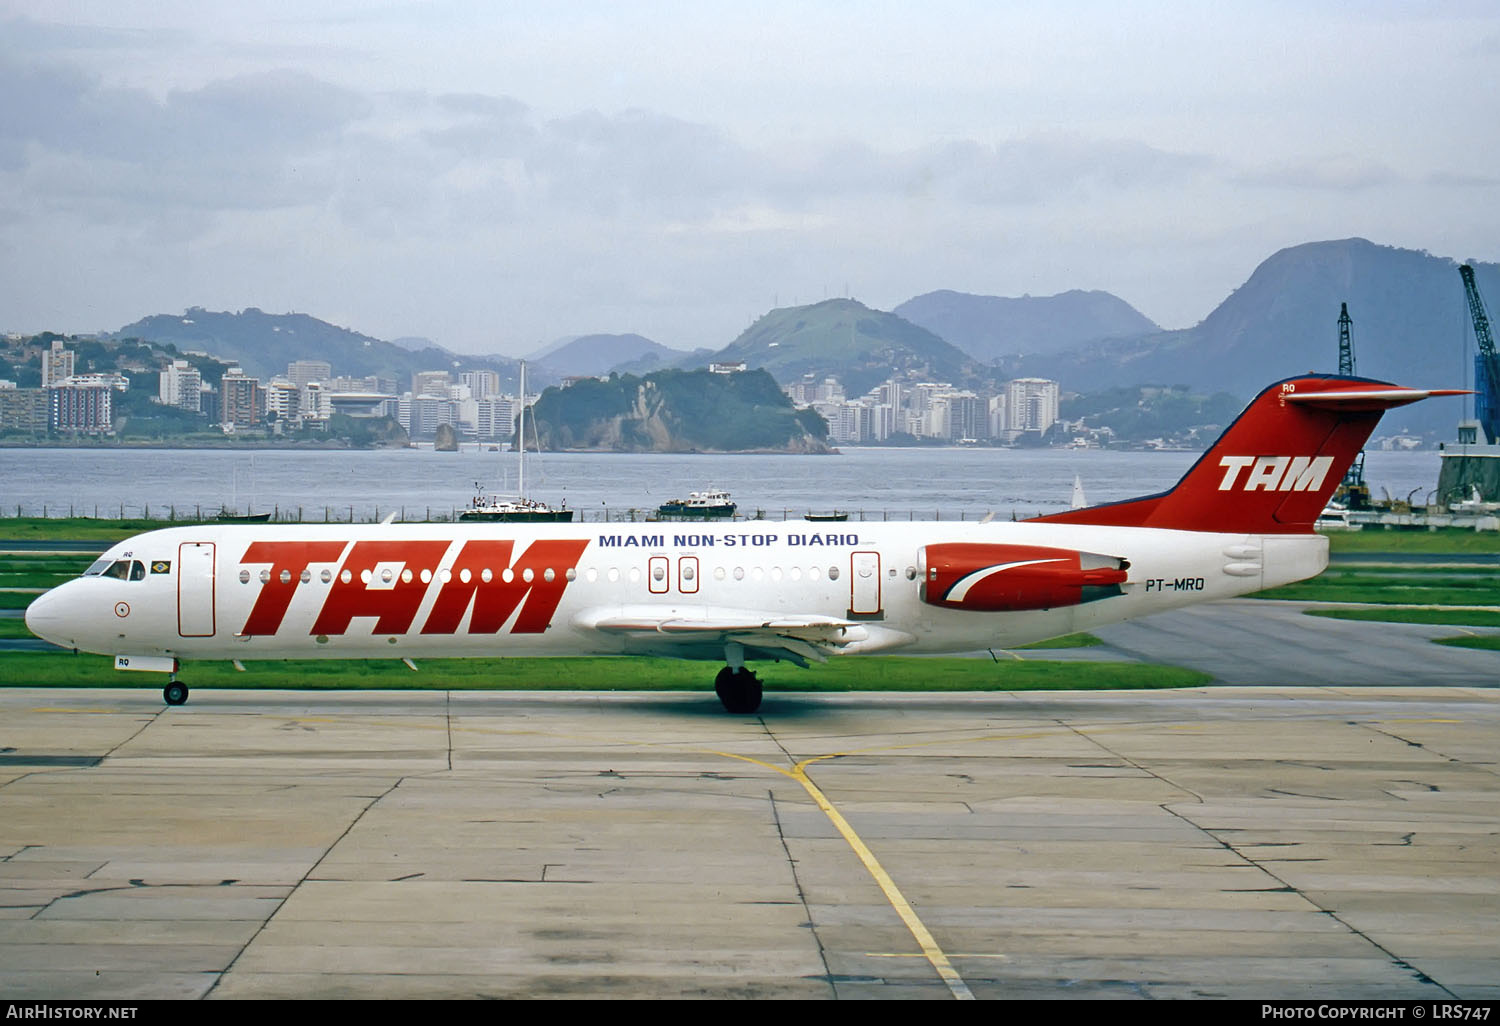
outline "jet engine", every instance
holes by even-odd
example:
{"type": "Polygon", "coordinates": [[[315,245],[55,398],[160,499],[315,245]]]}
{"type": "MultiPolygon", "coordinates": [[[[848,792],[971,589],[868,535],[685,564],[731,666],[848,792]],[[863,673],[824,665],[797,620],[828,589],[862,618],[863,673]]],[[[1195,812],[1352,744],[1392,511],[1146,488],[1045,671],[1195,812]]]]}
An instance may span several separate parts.
{"type": "Polygon", "coordinates": [[[1119,595],[1129,567],[1128,560],[1100,554],[1038,546],[982,543],[940,543],[923,547],[918,554],[922,602],[943,608],[990,612],[1036,610],[1074,605],[1119,595]]]}

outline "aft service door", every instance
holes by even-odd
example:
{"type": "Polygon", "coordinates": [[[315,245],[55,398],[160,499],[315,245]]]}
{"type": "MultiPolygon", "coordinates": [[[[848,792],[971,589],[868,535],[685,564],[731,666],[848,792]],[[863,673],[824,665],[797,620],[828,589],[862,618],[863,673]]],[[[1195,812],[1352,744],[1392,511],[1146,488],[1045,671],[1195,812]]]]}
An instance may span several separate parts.
{"type": "Polygon", "coordinates": [[[179,636],[184,637],[209,637],[215,635],[215,544],[205,543],[182,543],[179,548],[177,574],[179,636]]]}
{"type": "Polygon", "coordinates": [[[853,552],[851,556],[851,597],[849,613],[850,617],[873,619],[882,617],[880,554],[876,552],[853,552]]]}

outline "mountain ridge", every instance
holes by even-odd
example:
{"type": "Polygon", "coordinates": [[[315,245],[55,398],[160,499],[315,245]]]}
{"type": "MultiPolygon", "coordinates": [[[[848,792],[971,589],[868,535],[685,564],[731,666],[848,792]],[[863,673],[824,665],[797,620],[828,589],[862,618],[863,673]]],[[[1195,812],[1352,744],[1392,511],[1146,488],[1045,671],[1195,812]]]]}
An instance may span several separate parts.
{"type": "MultiPolygon", "coordinates": [[[[1248,397],[1272,381],[1313,370],[1335,370],[1338,365],[1338,319],[1341,303],[1349,305],[1357,375],[1419,387],[1467,387],[1472,380],[1472,330],[1455,260],[1427,252],[1380,245],[1361,238],[1302,243],[1274,252],[1196,326],[1126,339],[1101,341],[1058,353],[1027,356],[1004,362],[1009,373],[1056,378],[1072,391],[1087,392],[1133,383],[1179,384],[1248,397]]],[[[1459,414],[1451,404],[1430,403],[1390,412],[1381,429],[1451,436],[1459,414]]],[[[1500,264],[1474,263],[1482,294],[1500,296],[1500,264]]]]}
{"type": "Polygon", "coordinates": [[[1161,327],[1125,301],[1108,292],[1073,290],[1046,297],[1004,297],[940,290],[919,295],[896,306],[891,312],[940,336],[975,359],[987,363],[1005,356],[1057,351],[1105,339],[1138,336],[1162,331],[1161,327]]]}

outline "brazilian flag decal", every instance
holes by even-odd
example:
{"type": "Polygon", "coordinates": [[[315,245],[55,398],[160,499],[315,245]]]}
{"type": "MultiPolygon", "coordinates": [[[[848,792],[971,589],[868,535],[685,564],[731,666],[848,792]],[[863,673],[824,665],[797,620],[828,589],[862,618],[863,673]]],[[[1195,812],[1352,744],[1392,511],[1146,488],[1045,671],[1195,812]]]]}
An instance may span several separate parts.
{"type": "Polygon", "coordinates": [[[171,567],[171,561],[159,561],[151,562],[150,571],[153,574],[163,574],[170,573],[171,567]]]}

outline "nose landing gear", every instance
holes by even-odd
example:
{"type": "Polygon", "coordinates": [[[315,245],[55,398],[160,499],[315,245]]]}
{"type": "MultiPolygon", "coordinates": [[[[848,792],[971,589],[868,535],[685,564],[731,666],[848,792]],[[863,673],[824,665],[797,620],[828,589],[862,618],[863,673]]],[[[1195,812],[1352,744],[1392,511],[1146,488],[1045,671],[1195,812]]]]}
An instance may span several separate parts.
{"type": "Polygon", "coordinates": [[[163,696],[165,703],[172,706],[179,706],[185,703],[188,697],[189,691],[186,685],[179,681],[173,679],[164,687],[163,696]]]}

